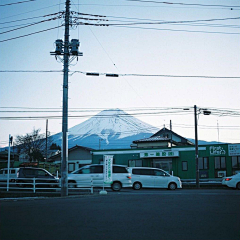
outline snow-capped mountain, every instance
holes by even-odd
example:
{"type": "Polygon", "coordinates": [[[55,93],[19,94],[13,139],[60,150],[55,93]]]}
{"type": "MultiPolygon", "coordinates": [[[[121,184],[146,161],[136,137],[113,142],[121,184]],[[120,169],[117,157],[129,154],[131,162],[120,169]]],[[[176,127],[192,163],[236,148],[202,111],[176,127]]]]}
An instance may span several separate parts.
{"type": "MultiPolygon", "coordinates": [[[[158,131],[158,129],[146,123],[119,109],[111,109],[102,111],[84,122],[73,127],[68,130],[68,144],[69,148],[70,148],[76,145],[79,145],[95,149],[129,148],[133,140],[136,140],[149,137],[154,133],[158,131]]],[[[61,146],[61,133],[52,136],[54,142],[61,146]]]]}

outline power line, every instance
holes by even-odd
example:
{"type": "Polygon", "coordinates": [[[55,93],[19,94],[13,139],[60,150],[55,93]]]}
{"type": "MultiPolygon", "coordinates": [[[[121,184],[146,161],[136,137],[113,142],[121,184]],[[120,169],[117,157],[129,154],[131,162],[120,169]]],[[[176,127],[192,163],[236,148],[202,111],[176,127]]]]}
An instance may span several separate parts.
{"type": "Polygon", "coordinates": [[[23,1],[12,3],[5,4],[1,4],[0,7],[12,5],[25,3],[35,1],[37,0],[26,0],[28,1],[23,1]]]}
{"type": "Polygon", "coordinates": [[[163,4],[172,5],[177,5],[188,6],[192,6],[209,7],[215,7],[232,8],[240,8],[240,6],[236,6],[222,5],[204,4],[188,3],[182,3],[166,2],[160,1],[144,0],[125,0],[127,1],[134,2],[151,3],[163,4]]]}
{"type": "Polygon", "coordinates": [[[39,31],[23,35],[16,37],[10,38],[3,40],[0,41],[0,43],[3,42],[5,42],[21,38],[33,35],[44,32],[48,31],[62,27],[62,25],[60,26],[54,27],[39,31]]]}
{"type": "Polygon", "coordinates": [[[0,70],[0,72],[5,73],[53,73],[64,72],[61,70],[0,70]]]}
{"type": "Polygon", "coordinates": [[[58,6],[58,4],[54,4],[56,5],[51,5],[47,7],[41,8],[34,10],[21,13],[13,15],[7,17],[1,18],[0,19],[5,19],[14,17],[22,15],[26,15],[26,14],[34,12],[45,9],[50,8],[56,6],[58,6]]]}
{"type": "MultiPolygon", "coordinates": [[[[73,74],[76,73],[84,74],[88,76],[98,76],[117,77],[125,76],[132,77],[158,77],[177,78],[197,78],[216,79],[239,79],[240,77],[240,76],[213,76],[193,75],[184,75],[158,74],[118,74],[110,73],[112,74],[106,73],[95,73],[80,71],[68,71],[73,74]]],[[[62,72],[62,70],[0,70],[0,73],[53,73],[62,72]]]]}
{"type": "Polygon", "coordinates": [[[137,29],[147,30],[164,31],[180,32],[195,33],[200,33],[213,34],[217,34],[234,35],[239,35],[240,33],[230,32],[218,32],[208,31],[192,30],[175,29],[163,28],[162,29],[150,27],[139,27],[123,26],[109,26],[112,27],[118,27],[122,28],[137,29]]]}
{"type": "Polygon", "coordinates": [[[59,16],[57,17],[52,18],[48,19],[47,19],[37,22],[26,25],[22,27],[20,27],[13,29],[3,32],[0,32],[0,34],[4,34],[14,31],[29,27],[39,24],[50,21],[58,19],[62,17],[63,16],[59,16]]]}

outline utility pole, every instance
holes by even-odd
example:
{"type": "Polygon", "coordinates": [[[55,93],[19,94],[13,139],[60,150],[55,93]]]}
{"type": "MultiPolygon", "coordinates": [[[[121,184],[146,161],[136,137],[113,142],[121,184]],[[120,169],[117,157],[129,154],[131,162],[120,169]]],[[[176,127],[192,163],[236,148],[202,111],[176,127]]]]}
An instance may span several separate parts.
{"type": "Polygon", "coordinates": [[[65,7],[65,28],[64,43],[62,39],[57,39],[55,42],[56,46],[56,50],[54,52],[50,52],[50,54],[55,56],[55,57],[60,59],[63,64],[63,99],[62,122],[62,149],[61,170],[61,197],[68,196],[68,81],[69,63],[74,59],[79,56],[83,56],[83,54],[78,51],[79,43],[79,39],[72,39],[70,43],[69,39],[70,11],[70,0],[66,0],[65,7]],[[70,61],[70,56],[72,57],[70,61]]]}
{"type": "Polygon", "coordinates": [[[172,148],[172,121],[170,119],[170,127],[171,135],[170,142],[172,148]]]}
{"type": "Polygon", "coordinates": [[[9,134],[9,143],[8,154],[8,158],[7,173],[7,191],[9,191],[9,181],[10,167],[11,155],[10,150],[11,152],[11,146],[13,141],[13,137],[9,134]]]}
{"type": "Polygon", "coordinates": [[[200,189],[198,188],[200,188],[199,181],[199,172],[198,157],[198,134],[197,127],[198,129],[197,114],[197,107],[198,106],[194,105],[194,113],[195,129],[195,156],[196,172],[196,188],[200,189]]]}
{"type": "Polygon", "coordinates": [[[49,161],[48,160],[48,119],[46,119],[46,157],[45,162],[49,161]]]}
{"type": "Polygon", "coordinates": [[[68,81],[69,59],[69,28],[70,6],[70,0],[66,0],[65,22],[65,26],[64,47],[64,57],[63,55],[64,66],[63,73],[64,71],[63,82],[63,100],[62,131],[62,155],[61,174],[61,196],[68,196],[68,184],[67,180],[68,170],[68,138],[67,134],[68,130],[68,81]]]}

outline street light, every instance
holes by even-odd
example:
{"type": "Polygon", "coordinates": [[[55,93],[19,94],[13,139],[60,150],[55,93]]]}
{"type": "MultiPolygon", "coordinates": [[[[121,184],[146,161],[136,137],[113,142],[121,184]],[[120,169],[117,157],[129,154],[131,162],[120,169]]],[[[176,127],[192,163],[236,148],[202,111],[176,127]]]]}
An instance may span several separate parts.
{"type": "MultiPolygon", "coordinates": [[[[198,133],[197,124],[198,126],[197,119],[197,107],[198,106],[194,105],[194,111],[195,127],[195,156],[196,172],[196,188],[200,189],[199,178],[199,172],[198,155],[198,133]]],[[[207,109],[201,109],[200,107],[198,115],[199,114],[200,114],[202,110],[204,115],[210,115],[211,113],[212,112],[207,110],[207,109]]]]}

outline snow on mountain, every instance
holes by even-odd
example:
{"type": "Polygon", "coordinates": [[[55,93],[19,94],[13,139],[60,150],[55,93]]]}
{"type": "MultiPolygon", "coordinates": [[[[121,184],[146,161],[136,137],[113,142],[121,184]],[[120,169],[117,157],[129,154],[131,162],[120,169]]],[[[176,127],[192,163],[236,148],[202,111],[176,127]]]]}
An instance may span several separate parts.
{"type": "MultiPolygon", "coordinates": [[[[158,131],[158,129],[146,123],[119,109],[108,109],[101,112],[82,123],[70,128],[68,132],[69,134],[68,141],[69,139],[69,147],[78,145],[99,149],[101,145],[101,149],[112,148],[129,148],[133,140],[135,140],[151,136],[154,133],[158,131]]],[[[61,133],[55,135],[54,140],[58,142],[61,140],[61,133]]]]}

